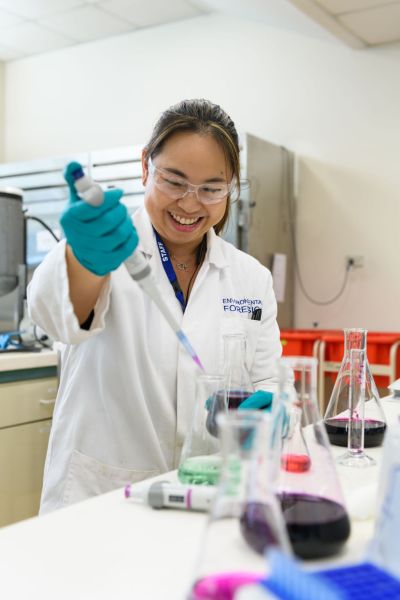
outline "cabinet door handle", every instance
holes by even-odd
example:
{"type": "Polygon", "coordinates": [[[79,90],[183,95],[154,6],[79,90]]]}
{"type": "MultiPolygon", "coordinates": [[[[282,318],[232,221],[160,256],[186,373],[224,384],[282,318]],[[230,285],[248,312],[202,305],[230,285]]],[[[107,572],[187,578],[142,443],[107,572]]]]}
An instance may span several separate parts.
{"type": "Polygon", "coordinates": [[[40,404],[45,405],[54,405],[56,401],[56,398],[50,399],[45,399],[41,398],[39,401],[40,404]]]}

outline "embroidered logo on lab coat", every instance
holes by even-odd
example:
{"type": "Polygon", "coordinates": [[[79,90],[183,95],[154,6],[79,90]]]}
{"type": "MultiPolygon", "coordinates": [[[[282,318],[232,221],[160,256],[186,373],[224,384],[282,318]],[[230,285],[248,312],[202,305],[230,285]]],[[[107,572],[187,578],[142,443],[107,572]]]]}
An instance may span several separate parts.
{"type": "Polygon", "coordinates": [[[224,312],[232,313],[236,312],[241,313],[253,313],[255,308],[262,308],[262,299],[240,298],[223,298],[222,300],[223,308],[224,312]]]}

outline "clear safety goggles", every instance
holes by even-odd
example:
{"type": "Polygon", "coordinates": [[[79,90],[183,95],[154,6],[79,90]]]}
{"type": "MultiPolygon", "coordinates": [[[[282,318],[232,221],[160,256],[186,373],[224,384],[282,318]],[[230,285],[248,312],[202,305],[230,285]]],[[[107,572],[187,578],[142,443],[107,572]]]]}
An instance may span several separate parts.
{"type": "Polygon", "coordinates": [[[183,199],[188,193],[195,193],[198,201],[204,204],[215,204],[220,202],[226,198],[233,190],[236,187],[233,179],[231,183],[215,182],[205,183],[196,185],[189,182],[183,178],[173,174],[166,170],[155,166],[149,158],[148,163],[148,168],[156,187],[161,191],[174,200],[183,199]]]}

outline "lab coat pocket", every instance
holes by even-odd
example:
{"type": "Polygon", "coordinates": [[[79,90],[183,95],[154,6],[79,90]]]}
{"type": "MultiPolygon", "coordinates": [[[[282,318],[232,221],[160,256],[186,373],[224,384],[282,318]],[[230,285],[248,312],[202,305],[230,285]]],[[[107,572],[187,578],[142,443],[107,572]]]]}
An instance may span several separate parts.
{"type": "Polygon", "coordinates": [[[159,470],[151,470],[143,471],[126,469],[105,464],[74,449],[70,459],[63,499],[63,504],[67,505],[84,500],[90,497],[111,491],[122,487],[129,483],[134,483],[159,474],[159,470]]]}
{"type": "Polygon", "coordinates": [[[246,338],[246,367],[251,370],[255,355],[258,340],[261,330],[261,322],[248,318],[236,316],[224,316],[222,319],[221,332],[222,336],[221,343],[221,351],[222,361],[224,358],[223,337],[224,335],[240,333],[244,334],[246,338]]]}

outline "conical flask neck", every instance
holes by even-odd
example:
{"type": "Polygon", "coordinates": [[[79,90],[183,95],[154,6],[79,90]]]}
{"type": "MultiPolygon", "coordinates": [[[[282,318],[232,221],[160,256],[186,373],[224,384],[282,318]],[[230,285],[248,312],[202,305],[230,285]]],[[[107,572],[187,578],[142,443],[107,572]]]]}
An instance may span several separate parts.
{"type": "Polygon", "coordinates": [[[345,355],[349,354],[350,351],[354,349],[357,350],[366,350],[367,338],[367,330],[363,329],[344,329],[344,347],[345,355]]]}
{"type": "Polygon", "coordinates": [[[234,334],[224,336],[224,373],[226,390],[227,404],[228,408],[232,409],[236,409],[247,397],[253,393],[254,389],[249,373],[246,366],[246,337],[242,334],[234,334]]]}

